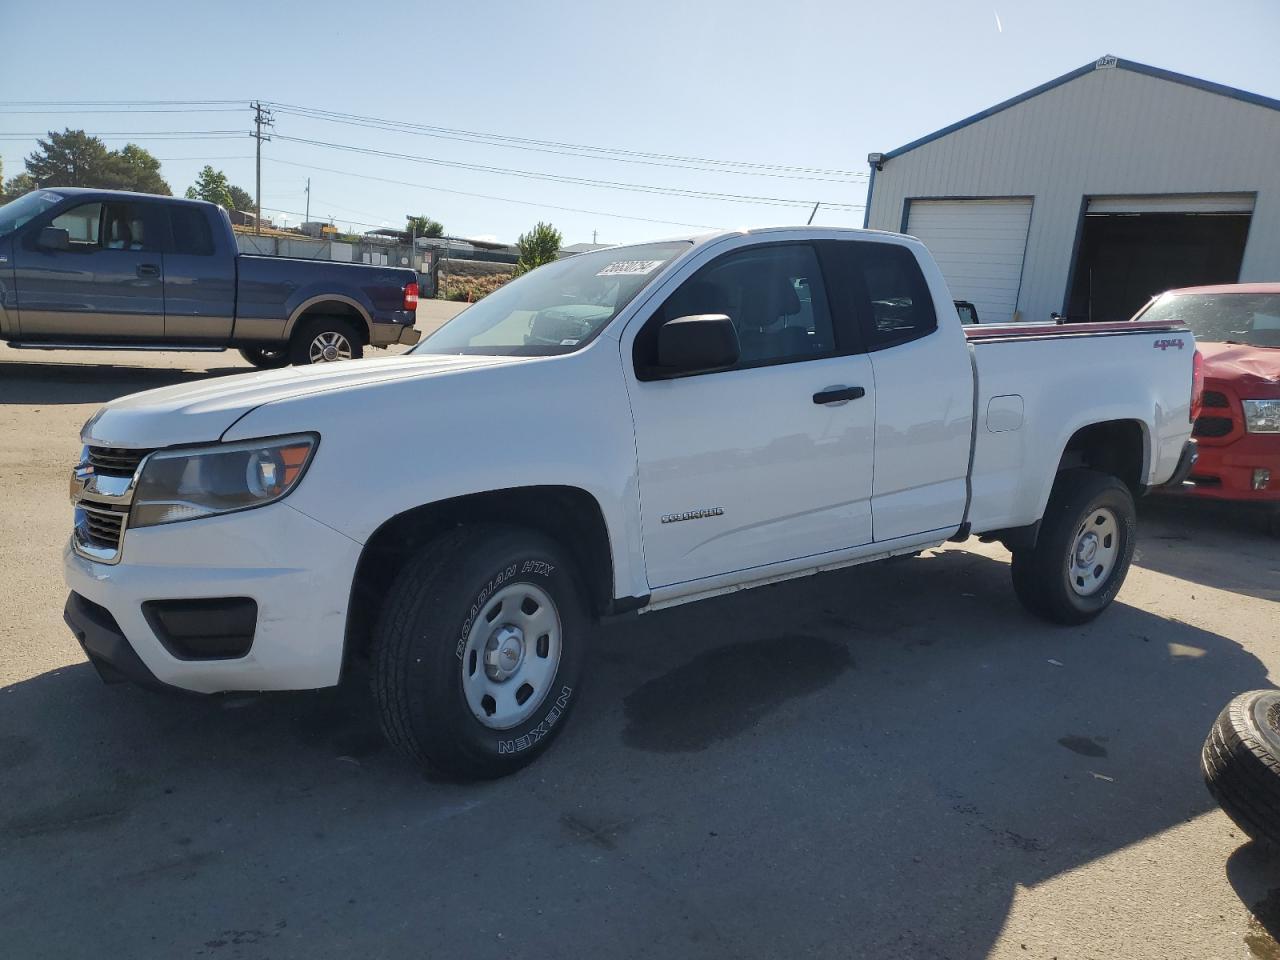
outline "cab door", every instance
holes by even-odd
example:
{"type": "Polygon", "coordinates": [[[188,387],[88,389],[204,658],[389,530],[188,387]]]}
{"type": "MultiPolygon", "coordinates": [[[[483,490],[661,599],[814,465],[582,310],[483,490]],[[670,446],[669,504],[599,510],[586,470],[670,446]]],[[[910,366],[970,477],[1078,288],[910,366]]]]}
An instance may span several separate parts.
{"type": "Polygon", "coordinates": [[[732,240],[727,251],[691,264],[683,280],[648,317],[638,316],[621,342],[636,435],[644,555],[650,588],[670,586],[870,543],[875,389],[870,362],[861,349],[855,325],[841,298],[833,300],[817,249],[809,242],[762,243],[749,237],[732,240]],[[667,379],[655,368],[657,327],[677,317],[709,313],[728,314],[737,329],[742,355],[733,369],[667,379]]]}
{"type": "Polygon", "coordinates": [[[156,204],[94,200],[72,205],[49,220],[39,220],[14,246],[14,277],[18,295],[19,320],[23,338],[100,341],[163,338],[164,329],[163,263],[162,258],[164,224],[158,220],[156,204]],[[67,246],[53,249],[38,243],[42,226],[66,231],[67,246]]]}
{"type": "Polygon", "coordinates": [[[871,504],[876,543],[937,531],[948,535],[963,522],[968,495],[968,475],[973,423],[974,375],[961,323],[937,268],[929,264],[937,285],[935,289],[923,273],[916,251],[925,252],[919,243],[860,239],[821,242],[829,260],[851,285],[862,335],[876,382],[875,468],[871,504]],[[943,316],[936,315],[935,304],[947,305],[943,316]]]}

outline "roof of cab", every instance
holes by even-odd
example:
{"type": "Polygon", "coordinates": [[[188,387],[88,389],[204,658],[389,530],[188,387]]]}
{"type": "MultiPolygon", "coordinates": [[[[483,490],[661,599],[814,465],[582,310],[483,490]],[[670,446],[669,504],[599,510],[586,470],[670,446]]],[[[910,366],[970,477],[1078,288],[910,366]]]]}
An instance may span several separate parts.
{"type": "Polygon", "coordinates": [[[1166,292],[1176,295],[1193,294],[1275,294],[1280,295],[1280,282],[1252,282],[1246,283],[1210,285],[1187,287],[1174,289],[1166,292]]]}

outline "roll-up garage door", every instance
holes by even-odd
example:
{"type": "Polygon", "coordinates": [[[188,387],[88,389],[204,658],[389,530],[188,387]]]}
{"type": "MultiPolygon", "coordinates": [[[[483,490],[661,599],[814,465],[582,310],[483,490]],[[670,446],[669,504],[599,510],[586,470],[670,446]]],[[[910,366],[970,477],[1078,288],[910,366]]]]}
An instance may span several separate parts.
{"type": "Polygon", "coordinates": [[[1032,207],[1031,198],[982,200],[911,200],[906,232],[923,241],[936,259],[955,299],[973,302],[982,323],[1011,322],[1016,309],[1032,207]]]}
{"type": "Polygon", "coordinates": [[[1252,213],[1255,195],[1251,194],[1198,194],[1103,196],[1089,197],[1087,211],[1091,214],[1190,213],[1252,213]]]}

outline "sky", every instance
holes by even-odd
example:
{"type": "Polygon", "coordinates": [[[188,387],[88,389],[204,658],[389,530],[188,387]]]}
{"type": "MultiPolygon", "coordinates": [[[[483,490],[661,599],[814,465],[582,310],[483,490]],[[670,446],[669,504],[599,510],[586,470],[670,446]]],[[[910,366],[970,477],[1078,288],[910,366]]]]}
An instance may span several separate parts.
{"type": "Polygon", "coordinates": [[[310,216],[358,232],[383,226],[402,228],[407,214],[432,216],[452,235],[511,241],[541,219],[559,227],[566,242],[631,242],[721,228],[806,222],[818,202],[815,224],[861,226],[869,152],[885,152],[1109,53],[1280,99],[1280,0],[1107,0],[971,2],[967,0],[900,0],[896,3],[735,0],[650,0],[642,4],[501,0],[475,3],[224,0],[214,4],[0,0],[0,156],[6,178],[16,174],[44,131],[70,126],[100,135],[113,149],[135,141],[161,159],[165,180],[180,195],[208,162],[252,194],[254,179],[251,100],[272,101],[275,137],[263,145],[263,212],[290,225],[302,221],[311,177],[310,216]],[[120,101],[165,101],[142,108],[125,109],[120,101]],[[316,117],[315,110],[346,115],[343,122],[316,117]]]}

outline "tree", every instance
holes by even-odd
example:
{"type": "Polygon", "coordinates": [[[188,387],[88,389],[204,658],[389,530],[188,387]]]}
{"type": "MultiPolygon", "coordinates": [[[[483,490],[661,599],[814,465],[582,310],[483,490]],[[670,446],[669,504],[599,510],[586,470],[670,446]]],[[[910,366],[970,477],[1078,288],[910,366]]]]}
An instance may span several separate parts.
{"type": "Polygon", "coordinates": [[[214,203],[228,209],[233,209],[234,205],[229,183],[225,174],[206,164],[198,175],[195,183],[186,192],[186,198],[191,199],[199,199],[214,203]]]}
{"type": "Polygon", "coordinates": [[[26,169],[32,180],[42,187],[62,186],[103,187],[115,181],[112,156],[100,139],[88,135],[82,130],[66,130],[61,133],[51,131],[47,139],[38,139],[38,149],[26,158],[26,169]]]}
{"type": "Polygon", "coordinates": [[[36,189],[36,184],[29,174],[23,173],[10,178],[4,185],[2,192],[9,199],[14,199],[36,189]]]}
{"type": "Polygon", "coordinates": [[[116,182],[110,185],[116,188],[166,196],[171,196],[171,190],[160,174],[160,162],[148,150],[131,143],[112,154],[112,165],[116,182]]]}
{"type": "MultiPolygon", "coordinates": [[[[60,133],[50,131],[48,138],[38,140],[38,149],[26,158],[26,174],[30,183],[44,187],[75,186],[131,190],[170,196],[170,188],[160,175],[160,162],[146,150],[132,143],[117,151],[109,151],[100,139],[88,135],[82,130],[67,129],[60,133]]],[[[16,176],[11,183],[20,179],[16,176]]]]}
{"type": "Polygon", "coordinates": [[[416,237],[439,238],[444,236],[444,228],[441,223],[426,216],[407,216],[406,231],[416,237]]]}
{"type": "Polygon", "coordinates": [[[516,239],[520,253],[516,271],[517,276],[555,260],[563,240],[562,234],[551,225],[540,221],[526,234],[522,234],[516,239]]]}
{"type": "Polygon", "coordinates": [[[256,203],[252,196],[245,190],[233,184],[228,184],[228,190],[231,200],[231,209],[244,212],[254,212],[256,209],[256,203]]]}

